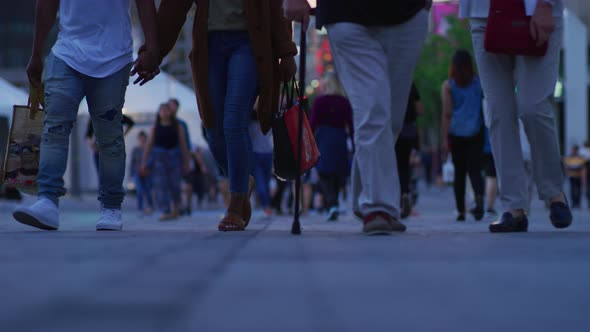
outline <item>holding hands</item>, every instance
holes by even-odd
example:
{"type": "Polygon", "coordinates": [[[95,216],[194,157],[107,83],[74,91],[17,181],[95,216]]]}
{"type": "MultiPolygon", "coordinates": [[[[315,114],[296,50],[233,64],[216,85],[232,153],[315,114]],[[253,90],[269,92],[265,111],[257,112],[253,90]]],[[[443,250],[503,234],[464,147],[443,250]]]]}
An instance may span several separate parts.
{"type": "Polygon", "coordinates": [[[134,81],[134,85],[138,83],[142,86],[151,80],[155,77],[160,73],[159,64],[160,64],[159,53],[156,51],[152,51],[145,48],[143,45],[140,49],[138,57],[135,62],[130,74],[131,76],[138,75],[138,78],[134,81]]]}

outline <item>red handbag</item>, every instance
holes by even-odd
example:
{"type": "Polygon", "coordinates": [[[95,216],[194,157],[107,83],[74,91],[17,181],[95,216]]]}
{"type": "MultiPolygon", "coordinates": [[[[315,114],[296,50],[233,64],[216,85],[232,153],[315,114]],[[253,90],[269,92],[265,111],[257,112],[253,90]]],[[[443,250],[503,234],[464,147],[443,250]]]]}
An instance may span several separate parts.
{"type": "MultiPolygon", "coordinates": [[[[274,144],[273,153],[273,159],[274,173],[279,179],[288,180],[294,180],[299,176],[310,170],[318,161],[320,157],[319,149],[317,145],[306,114],[300,107],[301,102],[307,102],[307,100],[296,100],[294,92],[288,93],[289,88],[285,82],[281,99],[281,110],[275,114],[273,121],[272,130],[274,144]],[[299,136],[300,132],[302,136],[301,160],[299,162],[299,169],[297,169],[299,150],[299,136]],[[299,130],[299,121],[301,121],[301,133],[299,130]]],[[[291,89],[297,89],[294,78],[291,83],[291,89]]]]}
{"type": "Polygon", "coordinates": [[[490,7],[485,34],[484,47],[487,52],[512,55],[533,56],[541,57],[546,54],[548,46],[547,42],[538,47],[530,34],[530,25],[531,17],[526,16],[526,12],[524,0],[490,0],[490,7]]]}

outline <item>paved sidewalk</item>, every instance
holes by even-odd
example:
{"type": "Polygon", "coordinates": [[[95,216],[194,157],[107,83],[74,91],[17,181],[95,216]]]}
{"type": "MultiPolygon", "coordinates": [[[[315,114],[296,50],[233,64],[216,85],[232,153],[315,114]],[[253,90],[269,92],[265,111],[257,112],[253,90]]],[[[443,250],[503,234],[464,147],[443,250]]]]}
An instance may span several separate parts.
{"type": "MultiPolygon", "coordinates": [[[[132,212],[125,213],[124,232],[94,232],[98,203],[92,198],[64,200],[62,230],[55,232],[37,231],[14,222],[10,216],[11,204],[0,203],[0,331],[70,332],[119,331],[131,332],[170,331],[539,331],[589,331],[590,324],[590,210],[576,211],[573,227],[558,231],[551,227],[545,209],[539,204],[534,206],[529,234],[489,234],[486,223],[469,220],[464,224],[454,222],[451,190],[431,189],[420,197],[417,215],[407,221],[408,233],[382,237],[367,237],[360,233],[360,224],[348,214],[336,223],[326,223],[321,216],[307,216],[302,219],[304,230],[300,237],[289,234],[290,220],[287,216],[265,220],[259,212],[246,232],[222,233],[215,230],[220,211],[194,212],[192,217],[168,222],[159,222],[154,218],[139,218],[132,212]]],[[[127,211],[132,211],[130,197],[127,211]]]]}

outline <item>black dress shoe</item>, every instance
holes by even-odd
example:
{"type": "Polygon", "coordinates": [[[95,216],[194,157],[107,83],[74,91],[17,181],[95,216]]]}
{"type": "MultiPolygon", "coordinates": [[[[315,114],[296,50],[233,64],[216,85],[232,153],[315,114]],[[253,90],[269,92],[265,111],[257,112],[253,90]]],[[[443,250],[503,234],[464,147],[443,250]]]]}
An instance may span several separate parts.
{"type": "Polygon", "coordinates": [[[558,202],[550,203],[550,219],[554,227],[559,229],[566,228],[571,225],[573,218],[571,211],[567,203],[558,202]]]}
{"type": "Polygon", "coordinates": [[[490,232],[495,233],[523,232],[527,232],[528,228],[528,220],[527,216],[523,214],[522,216],[516,218],[512,216],[512,214],[506,211],[499,220],[492,223],[489,227],[490,232]]]}

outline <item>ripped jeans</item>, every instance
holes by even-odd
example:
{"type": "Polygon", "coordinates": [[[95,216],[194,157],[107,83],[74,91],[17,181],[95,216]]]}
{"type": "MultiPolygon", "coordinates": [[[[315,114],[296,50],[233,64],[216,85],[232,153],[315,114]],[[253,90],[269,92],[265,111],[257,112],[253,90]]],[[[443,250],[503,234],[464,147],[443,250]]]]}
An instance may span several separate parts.
{"type": "Polygon", "coordinates": [[[79,106],[85,96],[93,125],[100,157],[99,174],[99,200],[104,208],[120,209],[125,193],[123,189],[126,156],[122,124],[122,109],[130,72],[131,63],[113,74],[104,78],[96,78],[85,75],[73,69],[60,59],[50,53],[45,62],[44,83],[46,100],[44,130],[42,138],[38,179],[39,189],[38,196],[48,198],[58,205],[58,199],[66,193],[63,177],[67,166],[70,133],[76,120],[79,106]]]}

